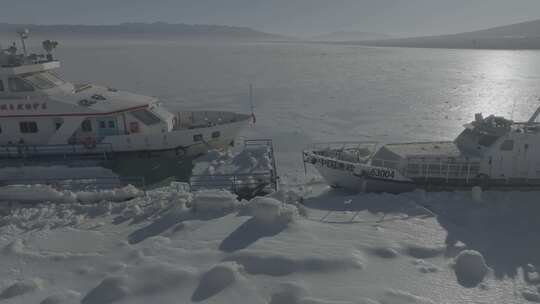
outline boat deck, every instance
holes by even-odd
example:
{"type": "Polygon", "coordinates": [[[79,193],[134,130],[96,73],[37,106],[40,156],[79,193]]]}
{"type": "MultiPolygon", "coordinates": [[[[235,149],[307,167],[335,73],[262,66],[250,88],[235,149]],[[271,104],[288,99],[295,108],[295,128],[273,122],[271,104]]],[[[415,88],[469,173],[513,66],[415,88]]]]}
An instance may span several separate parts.
{"type": "Polygon", "coordinates": [[[375,142],[333,142],[329,143],[319,143],[313,144],[308,147],[308,151],[310,151],[314,154],[344,162],[363,164],[367,163],[374,154],[376,152],[378,144],[375,142]]]}

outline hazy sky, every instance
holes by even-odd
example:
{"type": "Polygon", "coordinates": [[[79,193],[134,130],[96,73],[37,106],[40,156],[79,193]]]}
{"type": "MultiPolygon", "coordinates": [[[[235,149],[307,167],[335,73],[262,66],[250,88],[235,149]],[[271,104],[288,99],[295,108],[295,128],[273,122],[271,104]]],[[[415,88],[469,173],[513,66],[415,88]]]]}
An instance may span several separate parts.
{"type": "Polygon", "coordinates": [[[540,18],[540,0],[534,0],[83,0],[0,0],[0,22],[54,24],[111,24],[134,21],[147,22],[162,21],[176,23],[220,24],[252,27],[261,30],[278,33],[301,35],[308,35],[343,30],[357,30],[402,35],[417,35],[451,33],[479,29],[540,18]]]}

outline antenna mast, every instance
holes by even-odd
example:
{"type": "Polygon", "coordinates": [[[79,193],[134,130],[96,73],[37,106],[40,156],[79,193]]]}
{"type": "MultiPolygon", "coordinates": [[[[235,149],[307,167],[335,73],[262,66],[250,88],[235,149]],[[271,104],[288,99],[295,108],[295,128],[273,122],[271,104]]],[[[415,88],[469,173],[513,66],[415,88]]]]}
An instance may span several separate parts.
{"type": "Polygon", "coordinates": [[[28,37],[29,31],[28,29],[23,29],[25,30],[19,30],[17,33],[19,34],[21,41],[21,42],[23,49],[24,59],[26,60],[27,55],[27,51],[25,43],[25,39],[29,38],[28,37]]]}

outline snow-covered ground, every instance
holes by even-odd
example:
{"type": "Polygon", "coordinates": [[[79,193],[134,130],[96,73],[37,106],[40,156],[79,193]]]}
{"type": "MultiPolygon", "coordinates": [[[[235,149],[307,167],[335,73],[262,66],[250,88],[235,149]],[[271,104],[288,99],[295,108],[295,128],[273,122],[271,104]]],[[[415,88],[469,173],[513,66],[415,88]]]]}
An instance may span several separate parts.
{"type": "Polygon", "coordinates": [[[5,215],[0,220],[0,299],[5,303],[274,303],[522,303],[539,300],[540,277],[535,268],[540,262],[540,248],[536,231],[540,228],[536,193],[430,193],[418,192],[400,195],[348,194],[329,189],[318,182],[284,190],[269,196],[239,202],[226,191],[183,192],[178,184],[150,191],[143,196],[124,202],[71,203],[17,205],[3,211],[5,215]]]}

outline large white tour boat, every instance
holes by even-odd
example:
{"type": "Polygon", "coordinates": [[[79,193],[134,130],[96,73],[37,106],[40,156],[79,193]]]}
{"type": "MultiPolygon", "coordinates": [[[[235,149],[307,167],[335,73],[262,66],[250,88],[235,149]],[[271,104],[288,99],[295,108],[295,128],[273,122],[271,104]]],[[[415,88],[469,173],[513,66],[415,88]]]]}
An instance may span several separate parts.
{"type": "Polygon", "coordinates": [[[205,153],[208,149],[225,147],[232,143],[242,128],[250,123],[251,115],[220,111],[195,111],[169,112],[156,98],[131,93],[89,83],[70,83],[59,76],[56,71],[60,66],[60,62],[53,58],[51,52],[57,45],[56,41],[45,40],[43,44],[46,55],[28,54],[25,45],[28,31],[21,31],[22,52],[18,52],[15,42],[10,48],[0,50],[0,159],[40,159],[58,157],[85,157],[95,155],[105,155],[110,158],[128,157],[163,157],[182,158],[205,153]]]}
{"type": "Polygon", "coordinates": [[[463,189],[479,186],[483,188],[502,190],[521,189],[525,190],[540,189],[540,123],[536,122],[540,112],[539,108],[527,122],[516,122],[492,115],[485,118],[480,114],[476,114],[474,121],[466,125],[464,130],[454,141],[382,144],[365,142],[359,143],[340,143],[316,144],[303,152],[304,162],[313,165],[331,186],[344,188],[355,191],[400,193],[420,188],[428,190],[446,190],[463,189]]]}

